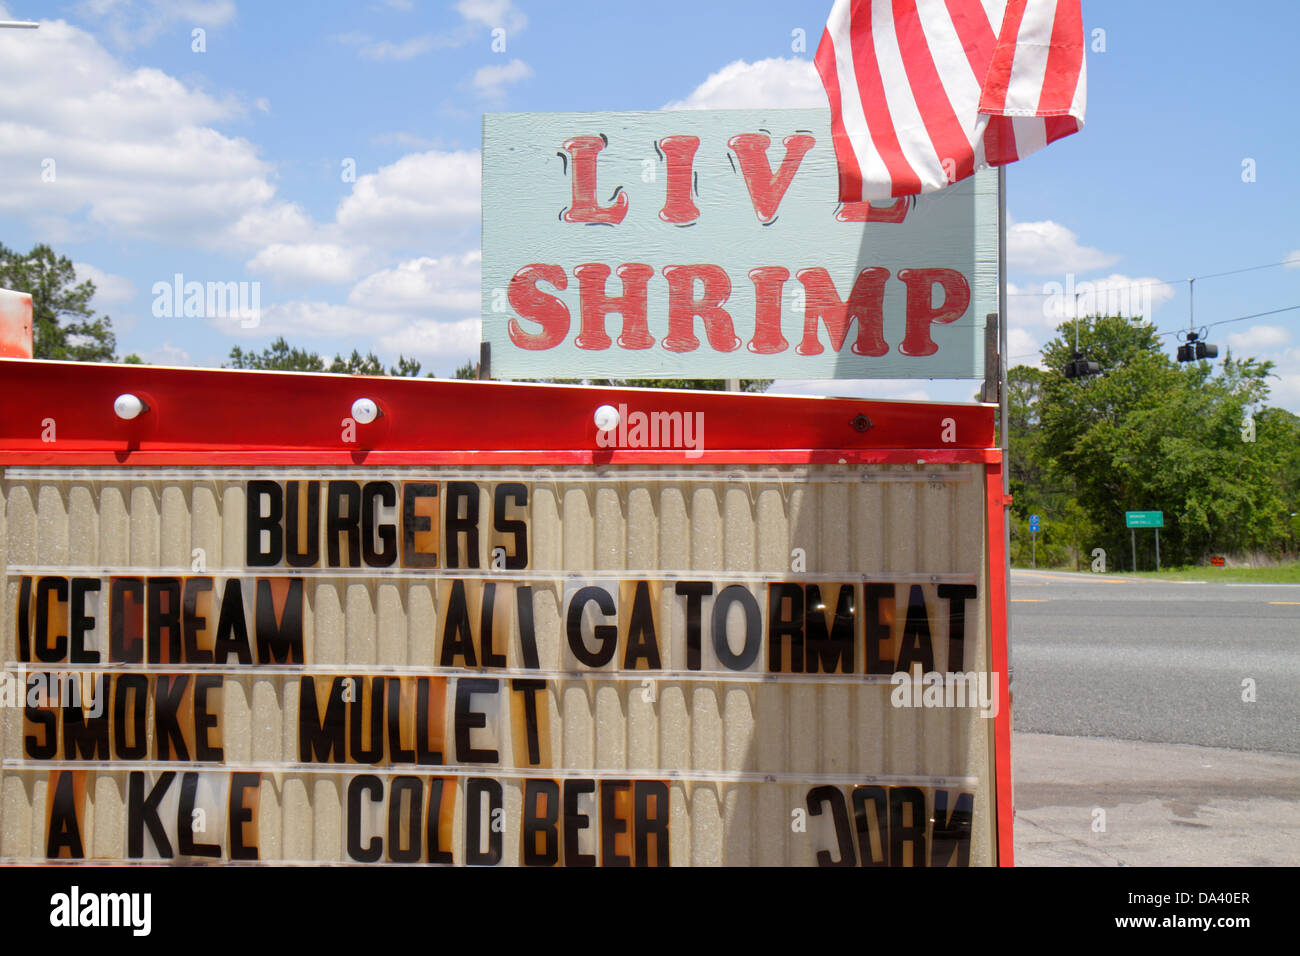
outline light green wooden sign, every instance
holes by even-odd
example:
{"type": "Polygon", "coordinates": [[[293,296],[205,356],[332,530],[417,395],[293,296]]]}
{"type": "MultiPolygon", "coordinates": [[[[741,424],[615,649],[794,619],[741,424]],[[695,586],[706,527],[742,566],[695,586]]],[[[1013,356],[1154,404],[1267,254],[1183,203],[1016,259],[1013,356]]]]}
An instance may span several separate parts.
{"type": "Polygon", "coordinates": [[[996,174],[987,170],[935,194],[890,202],[839,204],[828,110],[486,114],[483,131],[483,340],[489,344],[494,378],[592,377],[633,378],[982,378],[985,316],[996,310],[996,174]]]}

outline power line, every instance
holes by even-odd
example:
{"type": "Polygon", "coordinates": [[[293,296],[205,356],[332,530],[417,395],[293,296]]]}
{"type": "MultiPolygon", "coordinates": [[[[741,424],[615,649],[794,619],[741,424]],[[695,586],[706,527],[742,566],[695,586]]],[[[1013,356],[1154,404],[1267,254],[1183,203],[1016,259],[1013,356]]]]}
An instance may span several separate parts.
{"type": "Polygon", "coordinates": [[[1300,305],[1296,305],[1258,313],[1242,316],[1216,322],[1208,323],[1204,328],[1211,328],[1220,325],[1286,312],[1300,309],[1300,305]]]}
{"type": "MultiPolygon", "coordinates": [[[[1300,310],[1300,304],[1241,316],[1206,324],[1204,328],[1209,329],[1218,326],[1277,314],[1291,311],[1300,310]]],[[[1185,330],[1180,328],[1168,330],[1154,330],[1154,334],[1159,337],[1177,334],[1185,330]]],[[[1041,349],[1036,353],[1022,353],[1017,355],[1009,356],[1009,361],[1025,357],[1043,354],[1041,349]]],[[[1121,339],[1111,339],[1101,342],[1094,342],[1093,345],[1113,345],[1119,343],[1121,339]]],[[[1075,318],[1076,323],[1080,318],[1075,318]]]]}
{"type": "Polygon", "coordinates": [[[1289,258],[1278,262],[1248,267],[1217,273],[1200,276],[1188,277],[1194,279],[1211,278],[1237,274],[1247,272],[1273,267],[1291,265],[1300,266],[1300,259],[1294,258],[1289,258]]]}
{"type": "MultiPolygon", "coordinates": [[[[1215,273],[1172,279],[1148,279],[1140,281],[1134,280],[1130,281],[1127,285],[1143,285],[1158,284],[1172,285],[1189,281],[1220,277],[1288,265],[1300,267],[1300,258],[1291,257],[1280,261],[1257,265],[1215,273]]],[[[1041,297],[1058,295],[1063,293],[1055,292],[1010,292],[1007,296],[1041,297]]],[[[1081,280],[1093,285],[1104,283],[1104,280],[1081,280]]]]}

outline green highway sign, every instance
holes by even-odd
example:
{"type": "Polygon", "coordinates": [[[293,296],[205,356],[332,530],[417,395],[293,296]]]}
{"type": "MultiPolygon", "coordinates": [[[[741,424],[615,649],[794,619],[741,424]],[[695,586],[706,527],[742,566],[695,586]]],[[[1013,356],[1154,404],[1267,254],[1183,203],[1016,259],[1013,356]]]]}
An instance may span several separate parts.
{"type": "Polygon", "coordinates": [[[1126,528],[1162,528],[1164,524],[1162,511],[1128,511],[1126,515],[1126,528]]]}

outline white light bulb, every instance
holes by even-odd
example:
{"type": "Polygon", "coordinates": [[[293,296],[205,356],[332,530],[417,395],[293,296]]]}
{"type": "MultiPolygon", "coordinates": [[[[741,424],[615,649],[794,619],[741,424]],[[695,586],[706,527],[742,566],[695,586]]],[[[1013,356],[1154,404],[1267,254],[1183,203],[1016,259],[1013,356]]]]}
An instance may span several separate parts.
{"type": "Polygon", "coordinates": [[[603,432],[611,431],[617,428],[620,422],[620,415],[618,410],[612,406],[607,404],[599,407],[595,412],[594,417],[594,421],[598,429],[603,432]]]}
{"type": "Polygon", "coordinates": [[[116,398],[113,405],[115,414],[123,420],[133,420],[149,408],[136,394],[124,393],[116,398]]]}
{"type": "Polygon", "coordinates": [[[351,407],[352,418],[359,424],[368,424],[374,421],[381,413],[377,405],[372,399],[362,397],[356,400],[351,407]]]}

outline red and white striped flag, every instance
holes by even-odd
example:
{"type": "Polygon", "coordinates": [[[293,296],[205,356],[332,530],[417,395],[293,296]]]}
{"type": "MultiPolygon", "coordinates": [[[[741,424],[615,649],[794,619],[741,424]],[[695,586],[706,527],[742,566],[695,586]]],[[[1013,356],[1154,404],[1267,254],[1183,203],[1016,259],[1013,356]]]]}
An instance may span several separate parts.
{"type": "Polygon", "coordinates": [[[888,198],[935,191],[973,174],[976,169],[1010,163],[1078,130],[1084,124],[1086,76],[1080,0],[836,0],[814,61],[830,101],[834,145],[838,163],[841,202],[888,198]]]}

